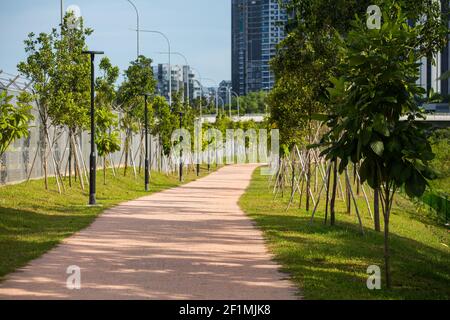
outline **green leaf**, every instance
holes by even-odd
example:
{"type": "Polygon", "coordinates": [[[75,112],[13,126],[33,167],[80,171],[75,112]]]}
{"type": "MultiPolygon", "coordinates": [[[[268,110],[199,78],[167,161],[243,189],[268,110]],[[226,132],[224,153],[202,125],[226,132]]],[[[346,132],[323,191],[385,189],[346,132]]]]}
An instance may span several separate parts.
{"type": "Polygon", "coordinates": [[[372,142],[370,146],[371,146],[371,148],[375,154],[381,157],[383,155],[384,151],[384,145],[382,141],[374,141],[376,142],[372,142]]]}
{"type": "Polygon", "coordinates": [[[352,66],[358,66],[364,64],[364,63],[366,60],[367,59],[363,56],[361,55],[357,55],[350,57],[349,61],[349,65],[352,66]]]}
{"type": "Polygon", "coordinates": [[[375,131],[383,135],[384,136],[388,137],[390,134],[386,119],[385,118],[382,114],[377,114],[377,117],[376,115],[374,123],[373,127],[375,131]]]}
{"type": "Polygon", "coordinates": [[[311,119],[313,120],[325,122],[329,120],[330,119],[329,115],[325,114],[324,114],[315,113],[311,115],[311,119]]]}
{"type": "Polygon", "coordinates": [[[427,182],[416,170],[408,180],[405,185],[405,190],[409,197],[418,197],[422,196],[426,189],[427,182]]]}

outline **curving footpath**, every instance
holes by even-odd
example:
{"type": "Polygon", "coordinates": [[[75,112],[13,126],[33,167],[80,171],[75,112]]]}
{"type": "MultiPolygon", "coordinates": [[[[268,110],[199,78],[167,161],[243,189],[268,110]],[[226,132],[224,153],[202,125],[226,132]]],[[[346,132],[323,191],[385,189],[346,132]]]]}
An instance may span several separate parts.
{"type": "Polygon", "coordinates": [[[190,299],[209,300],[226,299],[260,300],[298,299],[294,285],[281,273],[266,248],[261,233],[239,208],[237,202],[249,184],[252,173],[258,165],[235,165],[225,167],[206,177],[182,186],[122,204],[106,211],[88,228],[67,239],[57,247],[6,278],[0,285],[0,299],[190,299]],[[68,266],[77,265],[81,270],[81,290],[69,290],[66,286],[68,266]]]}

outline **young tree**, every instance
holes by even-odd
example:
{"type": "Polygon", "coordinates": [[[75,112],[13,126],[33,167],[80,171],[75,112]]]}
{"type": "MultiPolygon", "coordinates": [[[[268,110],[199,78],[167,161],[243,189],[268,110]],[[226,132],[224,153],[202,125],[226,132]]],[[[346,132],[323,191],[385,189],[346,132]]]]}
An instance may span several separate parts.
{"type": "Polygon", "coordinates": [[[113,104],[116,98],[115,83],[117,81],[119,74],[119,68],[111,64],[109,58],[105,57],[101,60],[99,68],[100,68],[101,76],[97,78],[95,86],[96,90],[96,143],[99,156],[103,158],[104,183],[106,186],[106,177],[107,157],[111,154],[120,150],[120,140],[119,133],[116,129],[118,126],[117,116],[112,112],[113,108],[113,104]]]}
{"type": "Polygon", "coordinates": [[[1,91],[0,94],[0,159],[14,140],[29,136],[29,122],[34,119],[31,113],[32,106],[29,104],[31,100],[30,96],[26,93],[21,94],[18,99],[17,105],[16,106],[11,103],[13,96],[8,96],[6,91],[1,91]]]}
{"type": "MultiPolygon", "coordinates": [[[[153,76],[153,70],[151,66],[152,60],[141,55],[134,61],[132,61],[125,73],[125,79],[122,83],[118,91],[118,108],[123,114],[120,125],[126,131],[125,150],[125,164],[124,175],[126,175],[129,160],[133,161],[133,156],[130,152],[133,133],[139,132],[143,133],[144,128],[143,124],[144,116],[144,94],[154,92],[156,83],[153,76]]],[[[151,123],[153,118],[153,117],[149,109],[149,117],[151,123]]]]}
{"type": "Polygon", "coordinates": [[[50,91],[51,95],[49,113],[55,125],[69,128],[70,135],[78,134],[80,130],[88,127],[90,110],[90,60],[88,55],[81,53],[87,49],[86,38],[93,33],[93,29],[85,28],[81,18],[78,28],[69,28],[68,23],[71,14],[67,14],[64,21],[61,32],[61,36],[55,40],[55,64],[50,83],[50,91]]]}
{"type": "MultiPolygon", "coordinates": [[[[389,5],[394,1],[390,0],[290,0],[283,3],[291,17],[286,27],[288,35],[280,44],[276,56],[272,62],[272,68],[275,74],[276,83],[270,99],[271,111],[271,120],[280,130],[282,144],[290,146],[295,143],[301,144],[297,137],[307,136],[312,122],[310,115],[321,109],[330,115],[334,114],[336,108],[333,101],[327,99],[328,94],[326,90],[331,84],[329,80],[331,75],[339,78],[340,72],[336,67],[338,60],[336,43],[334,39],[338,33],[345,38],[351,28],[355,16],[365,17],[368,6],[373,4],[380,5],[389,5]]],[[[409,23],[421,20],[422,29],[420,36],[414,44],[421,55],[430,57],[435,50],[442,45],[448,31],[447,16],[439,10],[438,0],[400,0],[395,2],[405,13],[409,23]],[[428,18],[423,22],[423,15],[428,18]]],[[[331,212],[331,222],[334,223],[334,207],[337,183],[333,183],[330,208],[331,212]]],[[[337,159],[331,159],[336,169],[337,159]]],[[[337,169],[333,170],[335,180],[337,177],[337,169]]]]}
{"type": "Polygon", "coordinates": [[[54,44],[55,52],[54,68],[50,83],[50,94],[49,115],[54,125],[68,131],[69,139],[69,183],[71,183],[71,168],[72,158],[74,162],[75,171],[79,179],[82,189],[84,189],[83,173],[87,168],[81,153],[81,147],[77,137],[85,130],[89,129],[90,111],[90,60],[88,55],[82,53],[87,49],[86,41],[87,37],[93,33],[93,30],[84,27],[83,19],[80,19],[78,26],[74,29],[71,25],[72,18],[72,13],[68,13],[65,17],[60,36],[56,39],[54,44]]]}
{"type": "Polygon", "coordinates": [[[51,121],[49,115],[49,107],[51,96],[51,78],[54,73],[55,61],[55,56],[54,47],[57,36],[56,30],[54,28],[51,33],[41,33],[37,36],[33,33],[29,34],[27,40],[24,41],[25,45],[25,50],[27,57],[25,61],[19,63],[17,67],[20,73],[32,81],[30,88],[39,113],[40,125],[44,138],[41,142],[42,165],[43,167],[45,188],[48,189],[48,168],[47,151],[48,145],[46,137],[49,137],[49,129],[51,125],[51,121]]]}
{"type": "Polygon", "coordinates": [[[104,185],[106,185],[106,178],[107,156],[115,152],[120,151],[120,143],[119,132],[115,129],[118,125],[117,117],[109,110],[105,108],[98,108],[96,111],[96,143],[99,156],[103,158],[104,185]]]}
{"type": "Polygon", "coordinates": [[[369,30],[362,21],[358,20],[353,24],[353,30],[341,41],[342,59],[338,67],[342,77],[333,80],[334,88],[329,89],[332,100],[336,101],[335,117],[328,124],[331,128],[329,136],[333,137],[324,143],[328,146],[323,153],[329,158],[341,158],[339,171],[343,172],[349,162],[358,163],[362,162],[360,173],[362,181],[367,181],[372,188],[379,189],[384,219],[384,227],[385,245],[384,249],[386,280],[387,288],[391,287],[389,240],[389,228],[390,216],[395,193],[401,187],[405,187],[406,193],[412,197],[422,195],[429,179],[434,177],[427,163],[434,157],[425,132],[425,125],[415,121],[423,116],[414,98],[422,95],[426,92],[416,84],[419,75],[418,62],[423,55],[417,48],[424,30],[424,25],[409,26],[407,17],[397,5],[392,4],[384,7],[384,22],[381,30],[369,30]]]}
{"type": "Polygon", "coordinates": [[[171,138],[173,131],[177,129],[179,124],[178,115],[172,111],[165,98],[160,96],[154,98],[152,105],[152,109],[154,110],[156,120],[154,125],[152,129],[152,134],[159,135],[160,141],[164,155],[169,155],[172,146],[171,142],[171,138]]]}

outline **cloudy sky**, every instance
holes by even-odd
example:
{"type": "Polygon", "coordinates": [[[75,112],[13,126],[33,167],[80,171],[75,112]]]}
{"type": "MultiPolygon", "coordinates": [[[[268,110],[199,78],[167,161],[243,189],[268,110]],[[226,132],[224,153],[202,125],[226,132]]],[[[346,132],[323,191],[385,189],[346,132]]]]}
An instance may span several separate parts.
{"type": "MultiPolygon", "coordinates": [[[[231,0],[133,0],[140,12],[141,28],[162,31],[169,37],[173,51],[179,51],[186,56],[190,64],[200,72],[204,78],[212,78],[218,82],[231,77],[231,0]]],[[[136,15],[132,6],[125,0],[64,0],[64,6],[77,5],[80,9],[86,25],[94,29],[94,33],[88,40],[89,48],[93,50],[103,50],[122,71],[136,55],[136,33],[131,30],[136,27],[136,15]]],[[[48,32],[60,23],[60,0],[16,0],[12,1],[0,0],[0,69],[10,73],[15,73],[17,63],[24,58],[23,41],[29,32],[48,32]]],[[[141,34],[141,53],[152,58],[155,63],[167,63],[167,55],[158,54],[158,52],[167,51],[167,44],[161,36],[154,34],[141,34]]],[[[173,64],[184,63],[181,57],[173,56],[173,64]]]]}

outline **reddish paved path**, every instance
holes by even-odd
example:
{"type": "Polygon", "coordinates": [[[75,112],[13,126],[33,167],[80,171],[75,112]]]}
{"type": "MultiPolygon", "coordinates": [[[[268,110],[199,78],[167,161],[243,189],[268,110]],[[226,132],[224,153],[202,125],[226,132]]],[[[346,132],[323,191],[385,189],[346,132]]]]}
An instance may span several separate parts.
{"type": "Polygon", "coordinates": [[[0,299],[228,299],[295,299],[295,288],[278,269],[265,247],[262,235],[240,209],[237,202],[249,183],[255,165],[237,165],[225,167],[206,177],[186,185],[122,204],[105,212],[88,228],[69,238],[56,248],[10,276],[0,284],[0,299]],[[81,268],[81,290],[67,290],[66,285],[66,268],[74,264],[81,268]]]}

